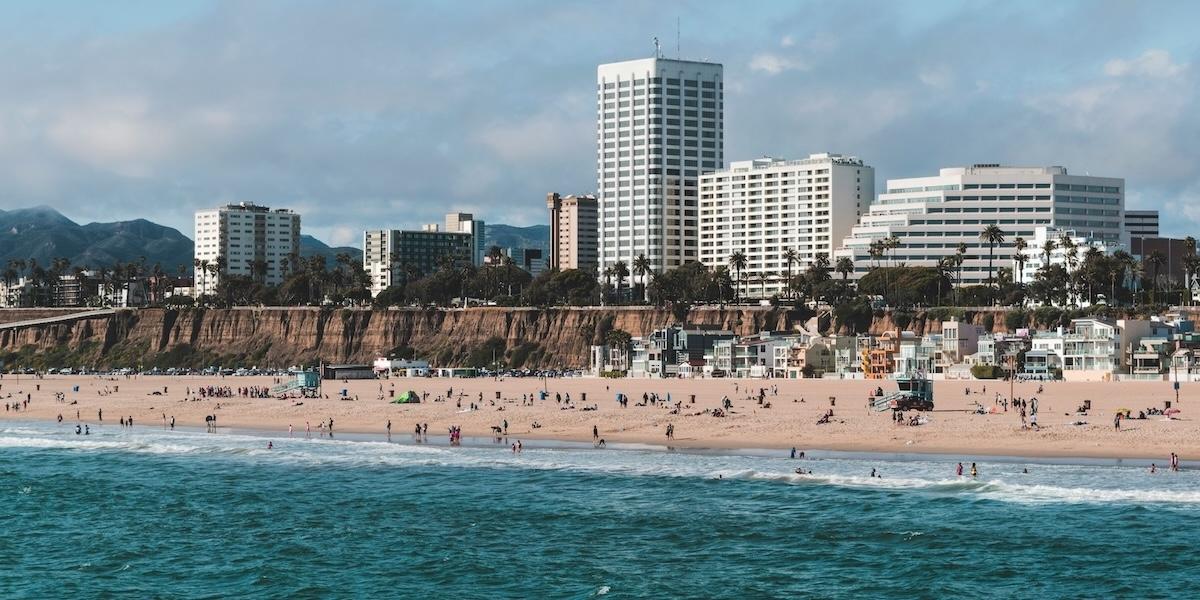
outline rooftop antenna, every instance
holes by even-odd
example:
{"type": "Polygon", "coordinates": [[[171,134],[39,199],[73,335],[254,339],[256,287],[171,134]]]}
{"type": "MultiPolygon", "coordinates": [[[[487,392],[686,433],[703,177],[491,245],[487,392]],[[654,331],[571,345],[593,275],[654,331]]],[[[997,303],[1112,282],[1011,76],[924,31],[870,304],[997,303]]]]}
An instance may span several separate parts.
{"type": "Polygon", "coordinates": [[[659,40],[656,35],[653,39],[655,50],[655,58],[662,58],[661,52],[661,48],[659,40]]]}
{"type": "Polygon", "coordinates": [[[681,60],[680,45],[680,37],[681,39],[680,30],[680,18],[681,17],[677,16],[676,47],[677,60],[681,60]]]}

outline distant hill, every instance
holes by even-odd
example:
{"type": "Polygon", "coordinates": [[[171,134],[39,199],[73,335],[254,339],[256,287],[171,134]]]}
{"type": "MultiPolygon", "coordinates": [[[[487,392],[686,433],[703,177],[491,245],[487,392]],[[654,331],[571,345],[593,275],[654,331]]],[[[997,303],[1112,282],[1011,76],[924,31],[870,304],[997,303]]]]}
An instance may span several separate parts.
{"type": "Polygon", "coordinates": [[[525,248],[539,248],[547,252],[550,244],[550,225],[536,225],[524,227],[519,227],[502,224],[494,224],[488,223],[485,227],[485,247],[498,246],[502,248],[514,247],[525,248]]]}
{"type": "MultiPolygon", "coordinates": [[[[97,267],[136,261],[143,257],[147,265],[160,264],[167,273],[175,273],[178,265],[185,265],[190,271],[193,259],[194,242],[175,229],[140,219],[125,221],[79,225],[52,208],[41,206],[28,209],[0,210],[0,268],[5,268],[9,259],[36,260],[38,264],[48,267],[55,258],[68,258],[73,266],[97,267]]],[[[301,256],[325,255],[329,265],[333,265],[337,254],[345,252],[361,262],[362,250],[350,247],[331,247],[311,236],[301,235],[301,256]]]]}
{"type": "Polygon", "coordinates": [[[336,256],[341,253],[349,254],[355,262],[361,263],[363,255],[362,250],[354,247],[332,247],[309,235],[302,234],[300,238],[300,252],[302,257],[307,257],[317,255],[322,255],[326,257],[326,263],[330,268],[335,264],[336,256]]]}
{"type": "Polygon", "coordinates": [[[176,230],[141,219],[108,223],[91,223],[80,226],[52,208],[41,206],[35,208],[0,211],[0,264],[6,264],[9,259],[34,260],[47,267],[56,258],[67,257],[74,266],[107,266],[115,263],[136,261],[145,256],[146,265],[160,263],[167,272],[174,272],[178,264],[191,266],[194,242],[176,230]]]}

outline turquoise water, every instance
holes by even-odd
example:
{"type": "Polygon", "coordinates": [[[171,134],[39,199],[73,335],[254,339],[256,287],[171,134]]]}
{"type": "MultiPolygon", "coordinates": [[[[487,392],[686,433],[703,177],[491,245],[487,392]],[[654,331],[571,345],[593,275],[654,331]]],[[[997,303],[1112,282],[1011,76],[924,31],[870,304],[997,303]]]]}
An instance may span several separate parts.
{"type": "Polygon", "coordinates": [[[890,461],[865,457],[804,460],[814,476],[793,475],[797,462],[773,456],[728,456],[640,450],[529,447],[521,454],[486,445],[457,448],[376,441],[273,438],[275,450],[258,436],[106,427],[83,438],[64,425],[0,424],[0,593],[1,597],[266,598],[390,597],[494,598],[763,597],[1180,597],[1195,593],[1191,573],[1200,563],[1193,550],[1200,541],[1200,478],[1193,472],[1148,474],[1142,467],[981,462],[978,481],[953,477],[954,463],[941,460],[890,461]],[[868,479],[871,468],[880,469],[883,479],[868,479]]]}

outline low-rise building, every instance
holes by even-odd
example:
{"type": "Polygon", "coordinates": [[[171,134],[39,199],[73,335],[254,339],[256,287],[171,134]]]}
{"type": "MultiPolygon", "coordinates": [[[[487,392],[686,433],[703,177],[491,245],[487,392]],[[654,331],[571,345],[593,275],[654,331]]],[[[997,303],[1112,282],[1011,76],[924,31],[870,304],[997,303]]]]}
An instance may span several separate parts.
{"type": "Polygon", "coordinates": [[[632,344],[629,375],[633,377],[673,377],[678,375],[680,364],[689,364],[695,367],[695,362],[704,360],[706,355],[712,353],[717,343],[735,338],[733,332],[710,327],[674,325],[654,332],[648,338],[635,338],[632,344]]]}

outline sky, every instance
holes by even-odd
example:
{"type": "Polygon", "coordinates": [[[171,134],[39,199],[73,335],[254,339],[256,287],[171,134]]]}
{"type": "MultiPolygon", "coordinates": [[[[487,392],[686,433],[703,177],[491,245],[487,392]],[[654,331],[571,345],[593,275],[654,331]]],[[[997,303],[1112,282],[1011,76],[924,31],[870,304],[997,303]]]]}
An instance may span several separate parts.
{"type": "Polygon", "coordinates": [[[547,222],[545,194],[595,191],[595,70],[600,63],[651,56],[656,35],[668,56],[678,56],[723,63],[726,83],[726,161],[768,156],[792,158],[825,151],[858,156],[876,168],[877,188],[888,178],[934,175],[940,167],[988,163],[1066,166],[1071,172],[1126,178],[1128,208],[1159,208],[1165,235],[1200,235],[1200,35],[1200,3],[1143,1],[779,2],[620,1],[523,0],[506,2],[240,1],[7,1],[0,7],[0,209],[48,205],[81,222],[144,218],[177,228],[190,238],[194,210],[242,200],[300,211],[304,231],[332,244],[359,245],[365,228],[406,228],[440,220],[450,210],[470,211],[488,222],[527,225],[547,222]]]}

